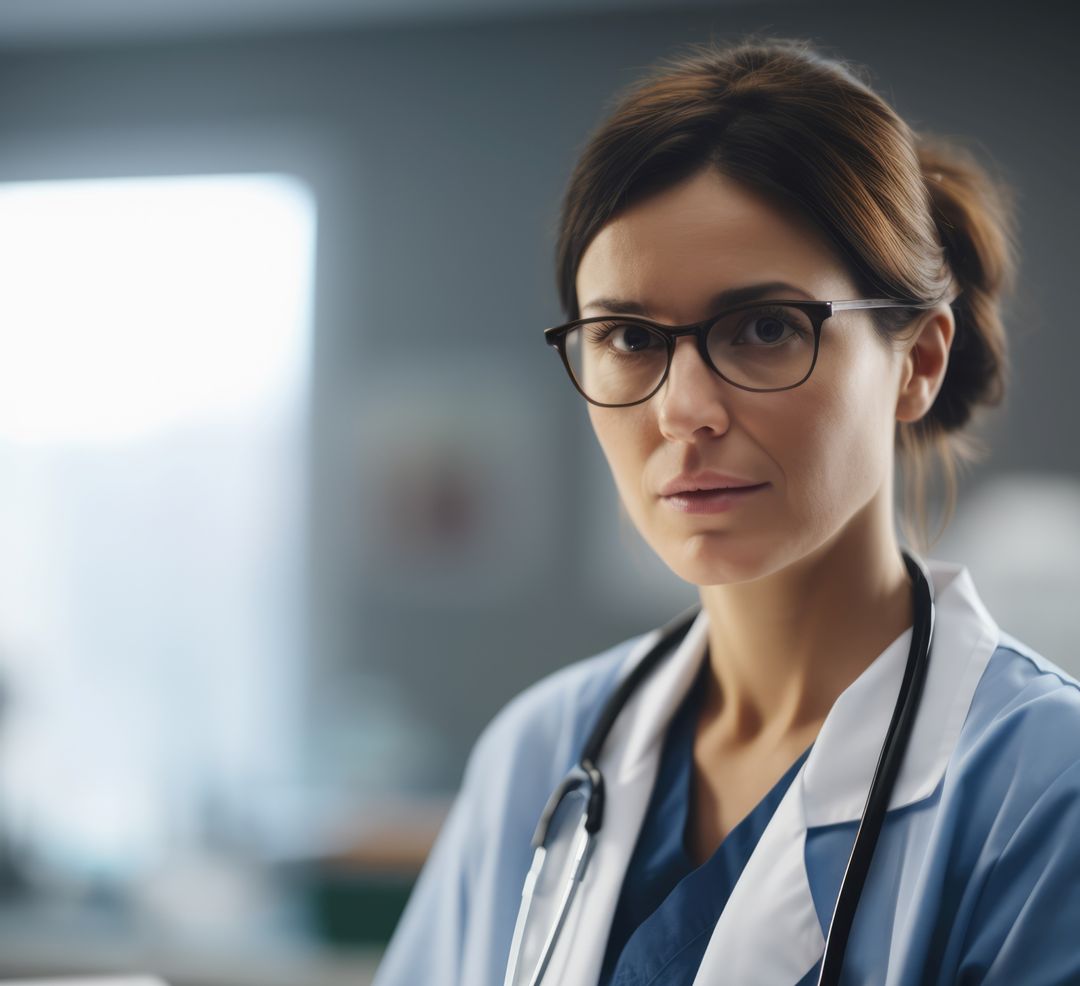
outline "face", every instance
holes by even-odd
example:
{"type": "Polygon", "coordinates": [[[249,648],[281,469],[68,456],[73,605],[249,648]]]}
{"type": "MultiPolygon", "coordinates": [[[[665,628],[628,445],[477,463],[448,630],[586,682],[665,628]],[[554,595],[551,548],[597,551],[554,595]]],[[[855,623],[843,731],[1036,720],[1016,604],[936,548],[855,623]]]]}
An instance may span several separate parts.
{"type": "MultiPolygon", "coordinates": [[[[669,375],[659,392],[640,405],[618,408],[587,407],[625,509],[646,541],[677,575],[694,584],[709,585],[761,578],[802,559],[841,534],[881,496],[891,496],[893,438],[903,357],[878,337],[865,310],[836,313],[824,322],[817,363],[809,379],[793,390],[750,392],[725,382],[704,363],[692,337],[678,339],[669,375]],[[709,470],[767,486],[733,497],[728,510],[691,513],[660,492],[671,480],[709,470]]],[[[591,302],[599,298],[639,304],[640,313],[664,324],[687,324],[716,313],[711,300],[720,291],[768,282],[787,283],[765,296],[774,299],[840,300],[861,297],[841,260],[813,226],[710,168],[627,209],[602,228],[581,257],[576,282],[582,317],[615,313],[591,302]]]]}

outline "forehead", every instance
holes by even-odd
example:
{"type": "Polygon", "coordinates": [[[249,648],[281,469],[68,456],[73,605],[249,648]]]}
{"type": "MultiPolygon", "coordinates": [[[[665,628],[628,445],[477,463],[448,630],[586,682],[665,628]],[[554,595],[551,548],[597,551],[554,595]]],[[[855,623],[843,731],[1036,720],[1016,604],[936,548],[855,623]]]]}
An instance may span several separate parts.
{"type": "Polygon", "coordinates": [[[607,223],[588,245],[579,264],[576,283],[581,313],[591,300],[602,297],[636,301],[653,317],[686,322],[709,312],[700,311],[719,290],[763,282],[782,281],[797,285],[814,298],[848,298],[853,287],[841,260],[821,233],[797,212],[783,210],[758,193],[708,167],[676,185],[632,205],[607,223]]]}

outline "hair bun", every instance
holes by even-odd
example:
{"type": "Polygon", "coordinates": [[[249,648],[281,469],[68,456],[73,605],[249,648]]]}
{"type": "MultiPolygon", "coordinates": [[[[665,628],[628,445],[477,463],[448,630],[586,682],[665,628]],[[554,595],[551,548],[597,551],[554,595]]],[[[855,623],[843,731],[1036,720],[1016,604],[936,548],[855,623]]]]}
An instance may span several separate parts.
{"type": "MultiPolygon", "coordinates": [[[[922,519],[919,470],[935,451],[945,472],[947,504],[956,498],[952,473],[957,457],[967,458],[963,428],[979,405],[1001,402],[1007,369],[1006,339],[1000,311],[1002,295],[1014,279],[1016,266],[1010,195],[962,146],[915,132],[870,85],[870,73],[853,64],[826,56],[806,40],[751,36],[730,43],[697,45],[658,65],[657,70],[629,87],[579,155],[562,202],[556,249],[558,294],[568,321],[579,316],[576,277],[583,253],[600,229],[626,208],[708,166],[804,217],[832,244],[862,296],[951,302],[956,327],[945,375],[933,405],[919,418],[896,429],[896,449],[905,473],[914,477],[912,502],[922,519]]],[[[903,335],[914,318],[911,309],[877,309],[868,317],[884,342],[903,335]]]]}
{"type": "Polygon", "coordinates": [[[919,163],[930,198],[931,212],[951,269],[961,291],[976,289],[993,296],[998,296],[1013,287],[1016,270],[1015,210],[1010,187],[993,179],[968,150],[957,144],[938,137],[921,136],[916,143],[919,163]]]}

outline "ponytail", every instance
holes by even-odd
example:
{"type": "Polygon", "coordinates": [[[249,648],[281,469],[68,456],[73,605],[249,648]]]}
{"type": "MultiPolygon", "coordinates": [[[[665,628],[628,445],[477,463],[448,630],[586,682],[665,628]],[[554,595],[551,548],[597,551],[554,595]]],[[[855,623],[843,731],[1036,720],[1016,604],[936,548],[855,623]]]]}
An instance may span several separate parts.
{"type": "Polygon", "coordinates": [[[952,281],[955,330],[944,380],[931,410],[919,421],[898,426],[897,446],[904,483],[902,526],[906,537],[924,551],[939,538],[956,508],[959,468],[983,459],[987,450],[972,434],[962,431],[979,406],[998,406],[1004,398],[1009,372],[1006,333],[1000,310],[1002,296],[1014,288],[1017,268],[1017,248],[1014,201],[1009,186],[991,178],[966,149],[940,138],[917,138],[917,154],[929,201],[929,209],[952,281]],[[942,522],[932,540],[927,538],[927,488],[935,459],[945,485],[942,522]]]}
{"type": "MultiPolygon", "coordinates": [[[[957,144],[918,135],[870,86],[868,73],[855,65],[827,57],[803,39],[750,38],[732,43],[695,45],[628,89],[612,114],[592,136],[575,168],[563,201],[556,252],[557,286],[567,319],[577,318],[576,273],[581,256],[595,234],[620,211],[643,196],[672,185],[704,165],[784,203],[817,226],[845,260],[863,297],[909,298],[934,303],[951,298],[956,330],[945,377],[932,409],[917,422],[897,424],[895,449],[908,488],[900,518],[905,533],[916,514],[919,531],[908,540],[926,546],[926,477],[936,457],[946,480],[946,525],[956,502],[956,465],[983,452],[964,430],[977,407],[1001,402],[1008,374],[1005,333],[1000,314],[1001,296],[1012,284],[1016,268],[1012,205],[1008,191],[957,144]]],[[[914,316],[911,309],[875,309],[870,317],[886,343],[902,339],[914,316]]]]}

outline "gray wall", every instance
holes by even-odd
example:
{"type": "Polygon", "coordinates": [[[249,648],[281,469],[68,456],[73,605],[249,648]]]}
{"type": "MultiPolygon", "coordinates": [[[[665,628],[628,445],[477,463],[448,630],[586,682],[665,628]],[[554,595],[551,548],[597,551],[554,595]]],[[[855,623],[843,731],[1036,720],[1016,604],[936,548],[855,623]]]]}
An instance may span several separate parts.
{"type": "Polygon", "coordinates": [[[1065,5],[990,7],[762,3],[705,11],[479,21],[289,36],[120,47],[0,53],[0,179],[235,170],[290,170],[307,177],[319,198],[319,218],[312,440],[310,695],[313,769],[351,784],[388,785],[397,747],[372,737],[384,681],[410,723],[425,729],[424,755],[400,765],[402,785],[451,789],[478,729],[509,696],[543,673],[645,630],[670,614],[682,591],[669,583],[654,599],[634,587],[605,591],[588,559],[590,512],[579,505],[611,496],[581,404],[540,340],[540,329],[559,320],[551,262],[558,199],[577,152],[619,88],[680,43],[752,30],[807,36],[872,69],[876,86],[915,127],[966,136],[994,158],[1019,190],[1023,264],[1019,294],[1009,313],[1016,369],[1007,409],[987,422],[993,456],[970,480],[1001,471],[1036,470],[1080,477],[1080,450],[1074,440],[1080,348],[1072,290],[1076,280],[1080,155],[1075,129],[1079,71],[1065,5]],[[490,362],[514,370],[505,400],[519,403],[509,421],[523,423],[507,469],[542,478],[543,497],[522,503],[518,521],[541,532],[507,544],[507,591],[451,594],[444,603],[388,590],[364,559],[354,500],[365,462],[348,460],[360,432],[406,430],[392,399],[409,366],[446,388],[446,415],[479,413],[469,402],[476,367],[490,362]],[[374,395],[389,394],[381,419],[374,395]]]}

